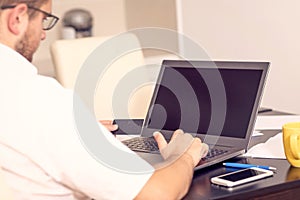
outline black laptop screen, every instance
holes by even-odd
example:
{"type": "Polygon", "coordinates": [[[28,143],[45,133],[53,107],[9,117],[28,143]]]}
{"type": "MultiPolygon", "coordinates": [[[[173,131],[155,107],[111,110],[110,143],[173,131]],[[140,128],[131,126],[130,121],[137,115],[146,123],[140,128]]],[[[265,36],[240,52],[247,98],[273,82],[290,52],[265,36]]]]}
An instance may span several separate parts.
{"type": "Polygon", "coordinates": [[[165,67],[160,83],[157,87],[157,92],[151,112],[148,124],[148,128],[167,130],[175,130],[179,128],[183,129],[185,132],[226,136],[226,137],[245,138],[256,98],[263,70],[259,69],[239,69],[217,68],[207,68],[165,67]],[[225,108],[226,106],[225,118],[219,119],[223,122],[212,121],[212,110],[215,116],[220,115],[224,115],[224,106],[214,105],[214,110],[212,107],[211,93],[214,93],[215,97],[220,94],[220,98],[225,98],[225,108]],[[215,77],[216,71],[219,72],[225,92],[223,90],[223,97],[221,92],[218,93],[218,90],[212,90],[209,88],[214,88],[215,77]],[[221,133],[214,132],[214,123],[217,124],[223,123],[223,127],[221,133]],[[213,84],[209,87],[207,83],[213,84]]]}

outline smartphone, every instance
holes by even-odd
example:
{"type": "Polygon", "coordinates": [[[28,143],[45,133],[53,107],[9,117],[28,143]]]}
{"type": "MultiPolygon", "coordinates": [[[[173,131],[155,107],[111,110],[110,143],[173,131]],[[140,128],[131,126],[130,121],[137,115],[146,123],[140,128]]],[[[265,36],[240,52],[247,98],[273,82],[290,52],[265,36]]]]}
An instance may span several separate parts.
{"type": "Polygon", "coordinates": [[[214,184],[215,184],[228,187],[232,187],[236,186],[250,182],[268,177],[273,176],[273,172],[272,171],[254,167],[253,168],[249,168],[236,171],[228,173],[218,176],[211,178],[211,182],[214,184]]]}

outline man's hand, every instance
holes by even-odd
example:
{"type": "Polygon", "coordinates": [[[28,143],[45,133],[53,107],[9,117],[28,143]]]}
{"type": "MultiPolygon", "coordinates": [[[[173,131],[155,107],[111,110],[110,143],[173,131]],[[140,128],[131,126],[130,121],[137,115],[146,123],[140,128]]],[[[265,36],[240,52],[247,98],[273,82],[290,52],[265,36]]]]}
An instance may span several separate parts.
{"type": "Polygon", "coordinates": [[[156,140],[158,144],[161,154],[165,160],[172,160],[177,159],[185,153],[191,157],[195,166],[199,163],[200,159],[206,156],[208,151],[208,145],[204,143],[203,144],[199,138],[194,138],[191,134],[185,133],[181,130],[179,129],[174,132],[174,133],[169,143],[167,143],[163,135],[159,132],[154,133],[154,137],[156,140]]]}
{"type": "Polygon", "coordinates": [[[99,122],[104,126],[111,132],[112,131],[114,131],[118,129],[118,125],[117,124],[113,124],[113,121],[111,120],[100,120],[99,122]]]}
{"type": "Polygon", "coordinates": [[[201,142],[200,138],[195,138],[190,134],[185,133],[181,130],[176,130],[173,135],[170,142],[167,143],[163,135],[157,131],[154,135],[160,149],[161,153],[165,160],[164,164],[160,165],[159,164],[154,173],[143,188],[136,197],[135,199],[181,199],[185,196],[189,189],[193,176],[194,172],[194,168],[199,162],[202,157],[206,156],[208,150],[208,146],[201,142]]]}

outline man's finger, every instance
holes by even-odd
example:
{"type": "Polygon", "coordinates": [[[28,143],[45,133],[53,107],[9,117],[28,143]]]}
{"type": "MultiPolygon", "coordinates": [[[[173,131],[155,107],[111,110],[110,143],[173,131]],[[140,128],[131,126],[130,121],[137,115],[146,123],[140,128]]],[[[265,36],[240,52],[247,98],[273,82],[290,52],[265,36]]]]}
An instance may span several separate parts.
{"type": "Polygon", "coordinates": [[[154,133],[153,135],[158,145],[159,149],[162,149],[166,147],[167,145],[167,143],[163,135],[159,132],[154,132],[154,133]]]}
{"type": "Polygon", "coordinates": [[[116,131],[118,129],[118,125],[114,124],[108,125],[110,124],[105,124],[107,125],[103,125],[110,131],[116,131]]]}
{"type": "Polygon", "coordinates": [[[98,121],[104,125],[112,125],[113,123],[113,121],[111,120],[100,120],[98,121]]]}
{"type": "Polygon", "coordinates": [[[203,158],[207,155],[209,148],[207,144],[206,143],[202,143],[200,155],[201,155],[201,158],[203,158]]]}
{"type": "Polygon", "coordinates": [[[179,129],[177,129],[173,134],[171,138],[171,141],[175,139],[178,135],[184,134],[183,130],[179,129]]]}

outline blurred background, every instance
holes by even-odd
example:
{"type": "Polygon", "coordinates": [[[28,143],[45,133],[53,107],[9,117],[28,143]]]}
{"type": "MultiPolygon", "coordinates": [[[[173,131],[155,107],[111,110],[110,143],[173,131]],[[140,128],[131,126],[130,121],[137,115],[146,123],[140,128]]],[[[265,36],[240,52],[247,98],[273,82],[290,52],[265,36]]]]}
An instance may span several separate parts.
{"type": "MultiPolygon", "coordinates": [[[[271,61],[271,67],[262,102],[262,106],[288,112],[300,114],[300,25],[300,13],[298,9],[300,5],[300,1],[294,0],[254,0],[250,1],[232,0],[220,0],[216,1],[200,0],[126,0],[53,0],[53,13],[62,19],[65,13],[70,10],[79,8],[89,11],[93,18],[93,25],[92,32],[93,36],[112,36],[134,28],[143,27],[161,27],[171,29],[184,34],[192,39],[205,49],[210,57],[217,60],[242,60],[271,61]]],[[[34,59],[34,64],[38,66],[39,73],[48,76],[55,77],[49,47],[54,41],[63,38],[62,33],[63,25],[61,19],[58,25],[52,30],[47,33],[47,38],[40,47],[34,59]]],[[[159,62],[168,56],[166,52],[152,51],[144,51],[144,57],[150,62],[154,60],[159,62]]],[[[184,52],[184,45],[178,41],[178,49],[184,52]]]]}

